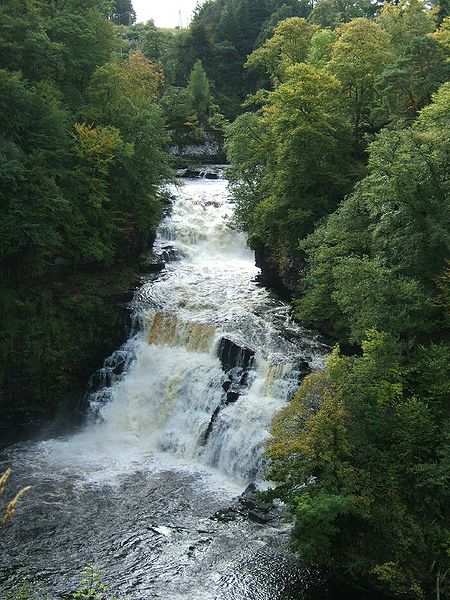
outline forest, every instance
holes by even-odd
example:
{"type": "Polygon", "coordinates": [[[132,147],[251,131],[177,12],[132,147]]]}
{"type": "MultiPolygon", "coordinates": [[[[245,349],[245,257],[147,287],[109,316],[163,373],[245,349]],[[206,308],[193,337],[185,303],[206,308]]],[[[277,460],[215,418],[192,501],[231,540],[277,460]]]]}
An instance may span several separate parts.
{"type": "Polygon", "coordinates": [[[361,591],[407,600],[450,597],[450,7],[447,1],[401,0],[382,3],[366,0],[207,0],[197,8],[187,29],[160,29],[151,21],[139,23],[129,0],[7,0],[0,5],[0,301],[1,327],[0,408],[11,422],[55,416],[107,354],[119,343],[122,316],[111,300],[131,288],[166,207],[164,184],[170,182],[186,148],[214,141],[226,152],[229,186],[237,207],[233,226],[245,232],[266,283],[290,297],[296,320],[327,337],[334,347],[324,369],[304,378],[292,401],[276,416],[267,449],[268,477],[275,485],[266,495],[283,500],[293,527],[290,544],[303,568],[318,570],[361,591]]]}

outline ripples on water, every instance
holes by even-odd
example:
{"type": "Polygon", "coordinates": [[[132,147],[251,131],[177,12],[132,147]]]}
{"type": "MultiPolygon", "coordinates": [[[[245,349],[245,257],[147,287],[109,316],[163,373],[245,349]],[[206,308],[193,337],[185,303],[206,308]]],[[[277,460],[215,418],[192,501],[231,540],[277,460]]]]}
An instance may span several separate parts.
{"type": "Polygon", "coordinates": [[[229,505],[251,480],[261,481],[263,466],[262,453],[273,415],[289,400],[305,363],[320,369],[326,348],[291,320],[289,308],[257,283],[253,255],[246,246],[243,235],[228,227],[234,206],[228,199],[225,181],[191,180],[176,190],[172,212],[161,225],[155,250],[171,260],[159,277],[149,277],[136,293],[133,302],[134,320],[140,324],[134,336],[108,360],[96,379],[104,384],[91,395],[91,421],[78,435],[11,447],[4,459],[14,470],[9,489],[32,483],[33,489],[21,504],[14,522],[4,534],[0,586],[4,593],[25,574],[36,575],[43,586],[60,598],[75,589],[81,571],[89,562],[98,564],[111,591],[131,599],[156,598],[202,600],[288,600],[302,597],[301,589],[307,590],[308,575],[297,571],[292,558],[283,548],[289,533],[283,525],[262,526],[239,518],[224,524],[213,517],[217,511],[229,505]],[[233,366],[218,358],[225,338],[229,356],[235,351],[233,366]]]}

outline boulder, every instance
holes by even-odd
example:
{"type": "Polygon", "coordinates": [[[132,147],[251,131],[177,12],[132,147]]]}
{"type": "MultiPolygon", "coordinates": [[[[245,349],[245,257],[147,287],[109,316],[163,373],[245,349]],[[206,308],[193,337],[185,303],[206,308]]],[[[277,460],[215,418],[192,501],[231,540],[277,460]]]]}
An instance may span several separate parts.
{"type": "Polygon", "coordinates": [[[227,338],[222,338],[219,344],[218,351],[218,356],[221,362],[223,370],[226,372],[236,367],[240,367],[244,370],[250,367],[254,357],[255,353],[254,351],[248,348],[239,346],[239,345],[227,338]]]}
{"type": "Polygon", "coordinates": [[[239,398],[240,397],[240,393],[235,391],[228,391],[226,397],[225,404],[228,405],[228,404],[236,402],[239,398]]]}
{"type": "Polygon", "coordinates": [[[262,525],[266,525],[280,519],[280,513],[278,507],[271,502],[266,502],[260,499],[257,494],[257,486],[252,482],[237,499],[233,504],[216,512],[212,518],[224,522],[235,520],[239,518],[248,520],[262,525]]]}

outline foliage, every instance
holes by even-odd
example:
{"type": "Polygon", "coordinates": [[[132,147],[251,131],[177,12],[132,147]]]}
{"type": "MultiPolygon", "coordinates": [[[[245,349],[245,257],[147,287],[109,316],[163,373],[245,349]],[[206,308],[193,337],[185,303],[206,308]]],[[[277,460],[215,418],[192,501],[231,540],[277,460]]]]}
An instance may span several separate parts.
{"type": "Polygon", "coordinates": [[[245,66],[249,68],[259,68],[265,71],[270,77],[272,84],[276,86],[287,79],[288,73],[288,69],[297,63],[305,61],[308,54],[311,39],[316,32],[318,28],[308,23],[302,18],[294,17],[283,21],[276,26],[272,37],[265,42],[262,46],[257,49],[249,56],[245,66]]]}
{"type": "Polygon", "coordinates": [[[231,166],[229,173],[234,194],[238,201],[237,218],[249,234],[250,243],[254,246],[262,245],[273,249],[279,264],[298,252],[298,241],[311,232],[315,223],[334,209],[338,201],[349,188],[356,167],[351,155],[351,138],[350,125],[346,117],[341,95],[341,86],[335,77],[310,65],[299,63],[289,68],[286,73],[286,80],[273,91],[260,98],[264,105],[258,112],[241,115],[227,131],[227,148],[231,166]]]}
{"type": "MultiPolygon", "coordinates": [[[[172,77],[170,59],[170,53],[172,49],[174,34],[170,31],[163,30],[157,27],[151,19],[147,23],[143,28],[143,35],[140,45],[140,49],[146,58],[153,62],[158,62],[163,65],[166,77],[170,78],[172,77]]],[[[136,28],[131,28],[134,35],[136,28]]]]}
{"type": "Polygon", "coordinates": [[[342,111],[339,82],[333,77],[319,71],[310,65],[299,64],[289,69],[287,81],[279,86],[271,95],[267,104],[262,110],[262,123],[268,132],[270,156],[263,184],[268,191],[266,198],[256,210],[255,219],[258,233],[264,240],[278,234],[277,226],[290,232],[294,229],[300,238],[310,231],[314,222],[334,208],[334,203],[345,188],[348,171],[349,128],[342,111]]]}
{"type": "Polygon", "coordinates": [[[450,16],[447,16],[443,21],[439,29],[433,33],[428,35],[437,41],[442,47],[446,51],[447,57],[450,51],[450,16]]]}
{"type": "MultiPolygon", "coordinates": [[[[2,520],[0,522],[0,528],[8,524],[11,520],[15,512],[17,504],[22,498],[31,488],[31,486],[26,486],[19,491],[7,504],[2,520]]],[[[7,482],[12,472],[12,471],[9,467],[4,473],[0,475],[0,498],[3,496],[7,482]]]]}
{"type": "Polygon", "coordinates": [[[236,208],[235,217],[238,226],[249,232],[253,232],[253,218],[255,210],[261,198],[261,192],[263,168],[267,159],[266,146],[266,133],[261,124],[261,118],[257,113],[247,112],[242,114],[231,124],[226,128],[226,141],[227,155],[230,165],[227,172],[234,197],[238,199],[238,204],[236,208]]]}
{"type": "Polygon", "coordinates": [[[114,0],[114,9],[111,17],[114,22],[121,25],[131,25],[135,23],[136,19],[136,13],[133,7],[131,0],[114,0]]]}
{"type": "Polygon", "coordinates": [[[102,600],[109,588],[101,582],[101,580],[99,571],[95,564],[90,564],[83,570],[83,578],[80,582],[79,588],[73,595],[73,600],[102,600]]]}
{"type": "MultiPolygon", "coordinates": [[[[31,404],[36,411],[53,413],[69,389],[65,383],[55,393],[54,382],[64,378],[73,386],[77,377],[96,367],[99,348],[110,349],[111,337],[108,324],[103,322],[104,334],[97,330],[100,339],[91,345],[92,354],[88,358],[81,350],[75,358],[73,319],[67,306],[72,302],[75,316],[79,291],[74,291],[68,275],[84,269],[98,270],[125,261],[137,261],[153,236],[163,210],[159,188],[171,175],[166,147],[169,141],[162,112],[157,103],[163,81],[161,66],[150,61],[137,51],[121,59],[115,53],[122,44],[111,20],[111,3],[100,0],[74,0],[53,3],[11,0],[0,6],[0,175],[0,262],[1,358],[2,410],[10,412],[31,404]],[[61,270],[73,295],[57,292],[61,270]]],[[[115,310],[105,308],[103,299],[88,291],[79,304],[79,312],[86,311],[85,326],[96,331],[93,303],[105,314],[115,310]]]]}
{"type": "Polygon", "coordinates": [[[32,580],[25,577],[8,592],[5,600],[54,600],[51,595],[45,592],[38,591],[36,583],[32,580]]]}
{"type": "Polygon", "coordinates": [[[319,25],[324,28],[333,28],[341,24],[349,22],[357,18],[370,18],[374,16],[378,5],[367,0],[348,1],[350,0],[319,0],[315,5],[309,17],[310,21],[319,25]]]}
{"type": "MultiPolygon", "coordinates": [[[[292,546],[303,564],[316,564],[338,576],[366,582],[385,591],[414,598],[425,598],[425,590],[433,587],[437,571],[443,573],[449,565],[444,543],[448,536],[448,486],[439,486],[448,461],[447,454],[441,454],[447,443],[448,419],[438,409],[434,414],[426,398],[410,394],[402,366],[402,348],[391,336],[371,330],[362,345],[363,356],[345,357],[336,349],[329,358],[326,371],[306,378],[291,404],[276,417],[269,449],[271,460],[270,476],[280,483],[279,494],[288,504],[295,518],[292,546]]],[[[423,348],[421,360],[446,349],[423,348]]],[[[415,368],[424,376],[424,364],[420,361],[415,368]]]]}
{"type": "Polygon", "coordinates": [[[448,54],[439,44],[437,40],[429,36],[415,37],[401,56],[380,74],[377,84],[377,88],[382,91],[383,98],[385,105],[385,111],[390,118],[399,122],[411,120],[415,118],[419,110],[431,102],[432,94],[450,77],[450,63],[446,61],[448,54]]]}
{"type": "Polygon", "coordinates": [[[389,36],[375,23],[366,19],[359,18],[337,28],[337,39],[332,48],[331,60],[328,64],[328,68],[342,83],[346,96],[351,116],[354,133],[357,138],[366,130],[371,128],[371,112],[376,107],[378,100],[375,84],[377,75],[389,61],[391,57],[389,50],[389,36]]]}
{"type": "MultiPolygon", "coordinates": [[[[104,585],[101,578],[101,573],[98,567],[94,564],[89,564],[83,570],[82,577],[77,590],[70,595],[71,600],[125,600],[124,596],[120,597],[112,596],[108,593],[108,586],[104,585]]],[[[6,600],[57,600],[50,593],[40,591],[40,586],[37,581],[25,578],[7,594],[6,600]]]]}
{"type": "Polygon", "coordinates": [[[375,326],[410,340],[424,335],[431,327],[438,327],[444,316],[433,299],[437,295],[436,278],[444,271],[449,245],[450,218],[448,212],[448,136],[443,119],[448,107],[449,89],[446,83],[435,96],[433,104],[423,109],[416,123],[404,131],[383,131],[371,148],[368,176],[360,183],[353,194],[343,202],[335,214],[305,242],[310,268],[304,284],[306,295],[299,302],[299,313],[306,322],[318,324],[322,319],[333,322],[334,331],[345,340],[345,331],[350,330],[350,339],[360,342],[367,328],[375,326]],[[347,283],[349,277],[353,278],[353,287],[349,289],[347,283]]]}
{"type": "Polygon", "coordinates": [[[448,345],[450,217],[449,210],[449,70],[448,18],[435,30],[436,9],[418,0],[385,5],[373,21],[366,18],[377,7],[320,1],[306,21],[291,18],[275,27],[273,35],[250,55],[246,66],[266,71],[274,91],[260,90],[246,101],[246,111],[227,128],[226,140],[232,193],[237,201],[236,221],[257,251],[266,276],[274,268],[290,291],[297,292],[285,272],[298,276],[300,288],[295,303],[297,316],[304,325],[316,327],[340,340],[350,357],[335,349],[324,371],[305,378],[290,404],[275,419],[267,453],[271,461],[268,476],[278,484],[269,494],[283,499],[294,524],[291,545],[303,567],[318,567],[333,577],[390,597],[441,598],[449,594],[449,434],[450,350],[448,345]],[[315,22],[335,30],[310,27],[315,22]]]}
{"type": "Polygon", "coordinates": [[[209,80],[203,68],[202,61],[200,60],[195,63],[189,76],[186,88],[168,87],[161,100],[161,106],[165,112],[167,123],[172,133],[172,140],[179,153],[183,155],[183,149],[190,144],[203,144],[208,141],[214,140],[221,145],[223,141],[223,130],[226,122],[214,100],[209,80]]]}
{"type": "Polygon", "coordinates": [[[237,116],[240,111],[240,105],[247,95],[254,92],[261,82],[261,75],[251,72],[244,72],[243,66],[249,54],[271,36],[273,29],[280,21],[292,17],[307,17],[312,8],[310,0],[211,0],[198,6],[188,29],[177,32],[172,38],[168,48],[160,59],[166,66],[171,85],[177,87],[185,86],[195,61],[201,60],[208,78],[211,83],[211,90],[219,106],[219,111],[228,118],[237,116]]]}
{"type": "Polygon", "coordinates": [[[307,62],[318,68],[324,68],[331,58],[332,47],[336,39],[336,35],[331,29],[321,29],[315,33],[311,39],[311,42],[307,58],[307,62]]]}
{"type": "Polygon", "coordinates": [[[414,38],[421,37],[434,31],[436,20],[436,10],[422,0],[400,0],[397,4],[385,3],[381,12],[377,19],[378,23],[390,37],[390,43],[398,57],[402,55],[405,49],[409,47],[414,38]]]}
{"type": "Polygon", "coordinates": [[[188,80],[187,91],[191,98],[192,108],[195,112],[200,122],[204,123],[208,117],[212,116],[213,110],[213,102],[210,90],[210,85],[202,64],[201,60],[198,60],[193,67],[188,80]]]}

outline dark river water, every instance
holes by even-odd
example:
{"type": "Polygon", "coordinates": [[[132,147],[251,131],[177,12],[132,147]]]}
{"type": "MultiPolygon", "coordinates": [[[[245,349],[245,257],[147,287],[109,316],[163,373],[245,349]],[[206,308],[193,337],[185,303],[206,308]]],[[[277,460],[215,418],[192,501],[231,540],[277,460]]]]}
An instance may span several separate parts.
{"type": "Polygon", "coordinates": [[[31,577],[54,598],[65,598],[76,589],[83,567],[95,563],[111,593],[128,599],[213,600],[291,600],[309,597],[316,577],[298,570],[286,547],[290,526],[279,518],[263,524],[248,519],[245,514],[233,513],[233,518],[219,518],[252,481],[265,489],[263,452],[273,415],[288,402],[304,370],[321,368],[327,348],[290,319],[289,307],[258,284],[253,254],[246,246],[243,235],[230,227],[233,210],[224,180],[188,180],[174,191],[173,210],[161,225],[155,249],[168,261],[160,275],[147,277],[132,303],[136,334],[108,360],[97,378],[105,384],[90,395],[90,422],[78,433],[61,438],[19,444],[5,450],[2,461],[14,469],[7,490],[16,490],[23,485],[34,486],[18,508],[13,524],[6,529],[1,538],[0,595],[2,599],[24,577],[31,577]]]}

